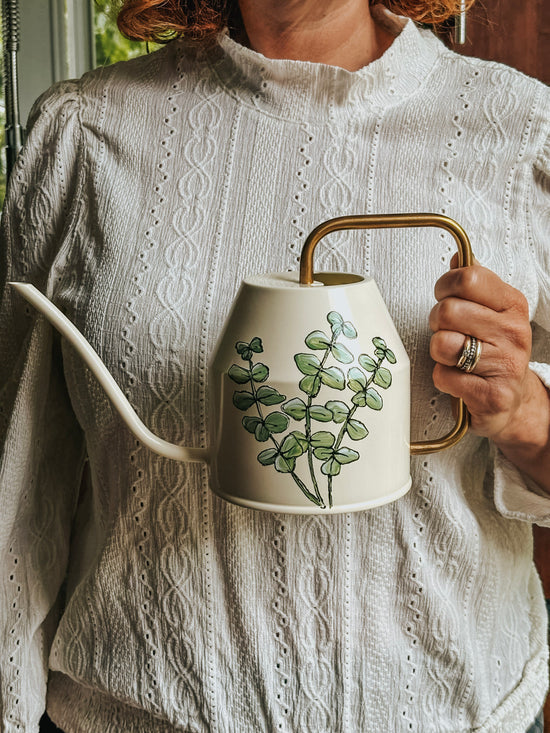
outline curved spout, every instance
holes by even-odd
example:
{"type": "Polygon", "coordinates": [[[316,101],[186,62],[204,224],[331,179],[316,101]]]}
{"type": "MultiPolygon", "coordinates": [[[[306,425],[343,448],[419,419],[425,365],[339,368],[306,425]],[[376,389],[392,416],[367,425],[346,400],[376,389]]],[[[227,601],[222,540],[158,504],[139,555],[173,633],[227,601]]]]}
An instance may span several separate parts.
{"type": "Polygon", "coordinates": [[[95,376],[123,420],[134,435],[146,446],[156,453],[175,460],[195,462],[208,461],[208,450],[200,448],[189,448],[173,444],[158,437],[151,432],[138,417],[120,388],[105,366],[96,352],[80,332],[64,314],[45,296],[32,284],[9,282],[29,303],[46,317],[50,322],[72,345],[95,376]]]}

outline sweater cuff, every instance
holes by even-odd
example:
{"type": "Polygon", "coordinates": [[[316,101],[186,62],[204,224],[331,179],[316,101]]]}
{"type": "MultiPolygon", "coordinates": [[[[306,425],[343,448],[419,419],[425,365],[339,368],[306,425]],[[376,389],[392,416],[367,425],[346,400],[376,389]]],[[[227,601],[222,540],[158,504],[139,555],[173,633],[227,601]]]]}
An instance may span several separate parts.
{"type": "MultiPolygon", "coordinates": [[[[550,527],[550,495],[539,487],[537,483],[524,474],[512,463],[506,458],[498,448],[494,447],[494,499],[497,510],[505,517],[550,527]]],[[[550,364],[531,362],[530,367],[537,375],[546,387],[550,389],[550,364]]]]}

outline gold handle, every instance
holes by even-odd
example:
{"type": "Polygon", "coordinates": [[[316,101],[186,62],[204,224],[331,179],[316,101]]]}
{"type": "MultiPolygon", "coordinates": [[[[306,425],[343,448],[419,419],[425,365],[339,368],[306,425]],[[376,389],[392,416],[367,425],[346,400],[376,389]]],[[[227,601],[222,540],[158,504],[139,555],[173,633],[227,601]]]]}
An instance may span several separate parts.
{"type": "MultiPolygon", "coordinates": [[[[386,228],[425,227],[436,227],[445,229],[454,237],[458,251],[458,267],[471,266],[473,262],[473,255],[469,239],[463,228],[455,221],[449,217],[437,214],[415,213],[411,214],[353,215],[334,218],[323,222],[310,233],[303,246],[300,263],[300,285],[310,285],[314,282],[313,267],[313,252],[318,242],[329,233],[340,230],[386,228]]],[[[409,445],[411,455],[418,455],[440,451],[456,444],[467,432],[469,425],[469,413],[461,398],[451,398],[456,414],[456,423],[451,431],[438,440],[413,442],[409,445]]]]}

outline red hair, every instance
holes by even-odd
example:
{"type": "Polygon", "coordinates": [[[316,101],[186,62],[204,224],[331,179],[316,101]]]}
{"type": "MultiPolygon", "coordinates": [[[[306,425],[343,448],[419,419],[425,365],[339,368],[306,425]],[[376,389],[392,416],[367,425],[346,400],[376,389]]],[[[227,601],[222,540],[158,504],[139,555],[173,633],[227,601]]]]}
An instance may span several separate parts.
{"type": "MultiPolygon", "coordinates": [[[[123,35],[132,40],[145,41],[165,42],[175,37],[184,36],[189,39],[199,41],[209,41],[225,27],[240,28],[242,23],[238,7],[238,0],[118,0],[122,3],[117,19],[119,29],[123,35]]],[[[460,0],[385,0],[384,5],[390,10],[418,22],[433,24],[439,24],[460,12],[463,4],[460,0]]],[[[466,6],[470,7],[475,0],[466,0],[466,6]]],[[[368,0],[372,5],[379,0],[368,0]]]]}

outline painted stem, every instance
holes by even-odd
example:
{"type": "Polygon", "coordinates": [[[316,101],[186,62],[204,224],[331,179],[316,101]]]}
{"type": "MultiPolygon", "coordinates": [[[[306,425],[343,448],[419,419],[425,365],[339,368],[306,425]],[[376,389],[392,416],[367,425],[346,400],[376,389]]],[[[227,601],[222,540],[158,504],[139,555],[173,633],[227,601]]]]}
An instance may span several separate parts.
{"type": "MultiPolygon", "coordinates": [[[[325,508],[325,504],[320,495],[316,496],[309,491],[303,481],[296,475],[294,471],[288,471],[297,485],[307,498],[314,503],[322,508],[325,508]]],[[[252,376],[252,371],[253,365],[252,360],[249,360],[250,382],[252,393],[255,399],[255,403],[258,414],[263,423],[264,419],[256,391],[254,380],[252,376]]],[[[280,445],[270,432],[270,438],[278,452],[280,455],[280,445]]],[[[282,458],[290,469],[290,467],[283,455],[282,458]]]]}
{"type": "MultiPolygon", "coordinates": [[[[334,452],[338,449],[343,439],[344,435],[346,431],[346,427],[359,406],[354,404],[354,407],[350,411],[343,424],[341,428],[334,447],[334,452]]],[[[374,379],[374,371],[373,376],[366,381],[365,390],[369,387],[372,383],[374,379]]],[[[376,369],[378,369],[381,365],[384,360],[384,357],[379,357],[376,369]]]]}
{"type": "MultiPolygon", "coordinates": [[[[307,451],[309,468],[311,477],[315,491],[320,501],[324,504],[317,482],[313,460],[313,449],[311,445],[311,437],[312,433],[311,428],[311,421],[310,410],[313,398],[312,395],[308,395],[308,401],[306,406],[306,410],[305,423],[306,421],[305,432],[306,438],[308,442],[308,447],[307,451]]],[[[325,350],[324,356],[321,361],[321,365],[319,371],[323,368],[336,338],[333,333],[329,346],[325,350]]]]}
{"type": "Polygon", "coordinates": [[[310,394],[308,398],[308,403],[306,407],[306,428],[305,433],[308,444],[307,452],[308,458],[308,463],[311,477],[316,494],[321,502],[324,504],[318,485],[316,478],[313,461],[313,452],[311,444],[311,417],[309,413],[309,409],[312,403],[312,398],[310,394]]]}

